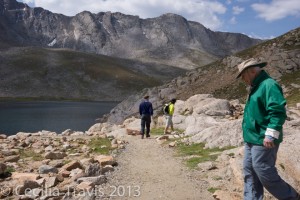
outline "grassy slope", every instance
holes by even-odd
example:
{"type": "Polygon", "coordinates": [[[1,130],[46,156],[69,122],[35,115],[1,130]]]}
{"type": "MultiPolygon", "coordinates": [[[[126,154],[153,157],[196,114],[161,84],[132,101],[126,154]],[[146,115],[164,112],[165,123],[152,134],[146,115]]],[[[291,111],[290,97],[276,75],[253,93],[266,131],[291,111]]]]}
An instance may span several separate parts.
{"type": "Polygon", "coordinates": [[[0,93],[1,97],[17,97],[59,98],[105,100],[117,100],[145,88],[159,85],[185,72],[184,70],[165,66],[153,65],[135,62],[130,60],[120,59],[92,54],[77,52],[69,50],[62,50],[46,49],[33,47],[27,48],[13,48],[0,52],[0,58],[5,59],[0,64],[0,75],[5,78],[0,79],[1,86],[0,93]]]}

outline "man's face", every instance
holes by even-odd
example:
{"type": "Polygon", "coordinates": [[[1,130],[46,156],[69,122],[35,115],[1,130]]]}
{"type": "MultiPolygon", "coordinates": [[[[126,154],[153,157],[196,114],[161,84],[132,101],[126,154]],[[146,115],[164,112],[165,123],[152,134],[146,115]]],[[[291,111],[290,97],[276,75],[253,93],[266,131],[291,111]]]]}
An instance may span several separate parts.
{"type": "Polygon", "coordinates": [[[252,74],[249,69],[249,68],[245,70],[244,70],[241,75],[242,80],[248,85],[251,85],[253,78],[252,74]]]}

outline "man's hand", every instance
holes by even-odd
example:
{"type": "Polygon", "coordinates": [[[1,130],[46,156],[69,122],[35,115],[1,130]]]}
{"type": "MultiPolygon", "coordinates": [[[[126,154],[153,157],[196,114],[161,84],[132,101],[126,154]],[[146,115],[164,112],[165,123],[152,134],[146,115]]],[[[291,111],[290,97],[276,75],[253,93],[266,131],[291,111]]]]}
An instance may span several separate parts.
{"type": "Polygon", "coordinates": [[[265,137],[263,143],[266,148],[271,148],[275,147],[274,141],[273,140],[268,138],[269,137],[265,137]]]}

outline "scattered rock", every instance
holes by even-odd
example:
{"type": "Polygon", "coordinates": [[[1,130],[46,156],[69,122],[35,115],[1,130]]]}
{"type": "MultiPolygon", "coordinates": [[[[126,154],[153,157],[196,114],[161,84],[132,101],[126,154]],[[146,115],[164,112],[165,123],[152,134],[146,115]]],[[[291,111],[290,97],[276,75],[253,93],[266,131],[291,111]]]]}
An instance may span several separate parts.
{"type": "Polygon", "coordinates": [[[82,164],[78,161],[73,161],[69,163],[64,165],[62,168],[62,170],[65,170],[70,171],[77,168],[82,169],[83,169],[83,168],[82,164]]]}
{"type": "Polygon", "coordinates": [[[43,165],[39,167],[39,173],[42,174],[54,173],[58,173],[58,169],[54,167],[47,165],[43,165]]]}
{"type": "Polygon", "coordinates": [[[19,155],[12,155],[14,156],[9,156],[5,157],[4,162],[19,162],[17,161],[21,158],[20,157],[19,155]]]}
{"type": "Polygon", "coordinates": [[[95,184],[91,182],[88,182],[84,181],[82,182],[78,185],[76,187],[77,190],[80,191],[92,191],[93,187],[94,189],[95,184]]]}
{"type": "Polygon", "coordinates": [[[97,177],[84,177],[77,179],[78,184],[79,183],[84,182],[90,182],[96,185],[102,185],[100,184],[106,183],[107,179],[106,177],[107,176],[101,175],[97,177]]]}
{"type": "Polygon", "coordinates": [[[55,159],[62,159],[68,155],[66,153],[56,152],[49,152],[47,153],[43,156],[47,159],[52,159],[50,160],[55,159]]]}
{"type": "Polygon", "coordinates": [[[132,136],[139,135],[140,135],[140,131],[138,130],[126,129],[127,134],[130,135],[134,135],[132,136]]]}
{"type": "Polygon", "coordinates": [[[12,179],[18,180],[21,181],[29,180],[36,181],[40,176],[39,174],[27,173],[23,173],[13,172],[12,175],[12,179]]]}
{"type": "Polygon", "coordinates": [[[101,175],[101,168],[99,164],[100,163],[95,163],[88,165],[85,170],[85,174],[88,176],[97,176],[101,175]]]}
{"type": "Polygon", "coordinates": [[[100,155],[95,157],[94,156],[94,160],[98,161],[102,167],[103,166],[109,165],[116,166],[117,164],[117,163],[112,156],[100,155]]]}

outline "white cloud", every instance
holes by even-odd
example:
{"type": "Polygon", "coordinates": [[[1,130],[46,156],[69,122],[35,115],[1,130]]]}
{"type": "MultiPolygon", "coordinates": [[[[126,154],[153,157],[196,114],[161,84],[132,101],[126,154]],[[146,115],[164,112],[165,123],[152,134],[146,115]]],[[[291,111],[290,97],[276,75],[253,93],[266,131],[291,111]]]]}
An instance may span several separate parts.
{"type": "Polygon", "coordinates": [[[298,0],[271,0],[273,1],[269,4],[260,3],[252,4],[252,8],[259,13],[258,15],[259,17],[264,19],[267,21],[273,21],[277,20],[282,19],[288,16],[300,16],[300,1],[298,0]]]}
{"type": "Polygon", "coordinates": [[[244,12],[245,9],[241,7],[237,6],[234,6],[233,9],[233,14],[236,15],[240,14],[240,13],[244,12]]]}
{"type": "Polygon", "coordinates": [[[226,2],[228,5],[232,3],[232,0],[227,0],[226,2]]]}
{"type": "Polygon", "coordinates": [[[237,23],[236,18],[237,17],[232,17],[229,21],[230,24],[236,24],[237,23]]]}
{"type": "Polygon", "coordinates": [[[85,0],[23,0],[23,2],[29,2],[33,3],[36,7],[42,7],[55,13],[61,13],[70,16],[76,15],[76,14],[85,10],[90,11],[94,13],[111,11],[112,12],[120,12],[125,14],[134,15],[138,15],[142,18],[150,18],[157,17],[163,14],[168,13],[173,13],[178,14],[184,17],[189,20],[196,21],[201,23],[205,26],[213,30],[219,29],[222,25],[222,20],[218,17],[226,12],[226,7],[221,3],[215,0],[164,0],[165,1],[157,0],[85,0]]]}
{"type": "MultiPolygon", "coordinates": [[[[268,40],[273,39],[276,37],[272,35],[268,36],[263,36],[256,34],[258,33],[250,32],[252,33],[248,34],[248,36],[252,38],[260,39],[263,40],[268,40]]],[[[247,34],[243,33],[243,34],[247,35],[247,34]]]]}

